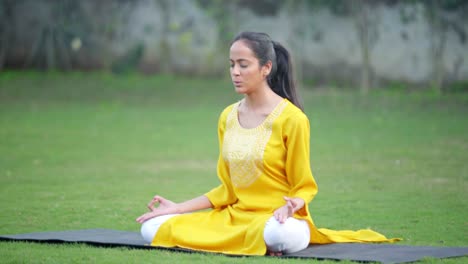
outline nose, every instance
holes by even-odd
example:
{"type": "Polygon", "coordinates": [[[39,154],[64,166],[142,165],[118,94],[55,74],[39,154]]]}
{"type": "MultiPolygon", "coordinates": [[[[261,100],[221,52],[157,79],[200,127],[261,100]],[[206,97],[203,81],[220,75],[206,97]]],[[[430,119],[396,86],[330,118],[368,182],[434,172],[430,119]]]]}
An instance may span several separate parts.
{"type": "Polygon", "coordinates": [[[238,65],[233,65],[235,66],[231,67],[231,74],[234,76],[238,76],[240,74],[239,67],[238,65]]]}

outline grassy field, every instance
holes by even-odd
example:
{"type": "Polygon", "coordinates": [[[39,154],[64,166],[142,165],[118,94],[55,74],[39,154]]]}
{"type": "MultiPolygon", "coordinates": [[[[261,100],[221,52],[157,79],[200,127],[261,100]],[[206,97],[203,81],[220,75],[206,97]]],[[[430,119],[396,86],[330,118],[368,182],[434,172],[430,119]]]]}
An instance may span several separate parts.
{"type": "MultiPolygon", "coordinates": [[[[195,79],[168,76],[146,77],[135,75],[121,77],[104,74],[75,73],[59,74],[1,72],[0,77],[0,234],[74,229],[103,228],[138,231],[140,226],[133,220],[146,210],[145,205],[156,193],[178,202],[201,194],[218,184],[215,169],[218,152],[216,129],[218,115],[225,106],[239,98],[228,81],[195,79]]],[[[468,94],[435,95],[422,93],[376,92],[363,96],[348,92],[302,90],[302,94],[311,124],[311,163],[320,191],[310,206],[316,226],[336,229],[356,229],[369,227],[392,237],[403,237],[401,244],[441,246],[468,246],[468,94]]],[[[0,263],[139,263],[151,261],[161,263],[307,263],[311,261],[259,257],[233,258],[208,254],[189,254],[119,248],[108,249],[79,245],[51,245],[0,242],[0,263]]],[[[466,257],[439,261],[443,263],[468,263],[466,257]]],[[[429,259],[424,263],[440,262],[429,259]]]]}

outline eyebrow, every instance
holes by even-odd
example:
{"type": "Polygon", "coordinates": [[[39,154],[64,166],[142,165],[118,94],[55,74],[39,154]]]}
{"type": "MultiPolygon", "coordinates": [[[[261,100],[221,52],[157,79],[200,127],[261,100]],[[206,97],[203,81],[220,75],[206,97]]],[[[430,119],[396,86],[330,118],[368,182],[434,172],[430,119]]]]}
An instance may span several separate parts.
{"type": "Polygon", "coordinates": [[[241,58],[241,59],[234,60],[230,58],[229,60],[231,61],[244,62],[244,61],[247,62],[251,62],[249,60],[241,58]]]}

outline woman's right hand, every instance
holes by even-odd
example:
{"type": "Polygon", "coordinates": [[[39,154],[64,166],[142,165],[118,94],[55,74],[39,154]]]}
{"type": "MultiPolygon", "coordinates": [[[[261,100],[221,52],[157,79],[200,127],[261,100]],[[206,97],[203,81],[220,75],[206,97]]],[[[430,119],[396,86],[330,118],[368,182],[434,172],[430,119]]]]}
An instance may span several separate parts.
{"type": "Polygon", "coordinates": [[[175,214],[179,213],[178,206],[178,204],[164,198],[160,196],[156,195],[150,202],[147,207],[151,211],[142,215],[136,219],[137,222],[142,223],[152,218],[163,215],[171,214],[175,214]],[[155,208],[155,206],[158,202],[159,206],[155,208]]]}

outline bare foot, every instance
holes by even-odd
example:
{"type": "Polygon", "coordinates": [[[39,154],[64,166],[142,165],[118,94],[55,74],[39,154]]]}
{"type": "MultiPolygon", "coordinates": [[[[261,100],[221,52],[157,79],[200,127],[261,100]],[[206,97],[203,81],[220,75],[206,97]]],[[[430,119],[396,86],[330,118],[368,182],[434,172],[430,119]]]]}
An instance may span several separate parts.
{"type": "Polygon", "coordinates": [[[281,251],[279,252],[275,252],[269,251],[267,254],[270,256],[282,256],[282,252],[281,251]]]}

